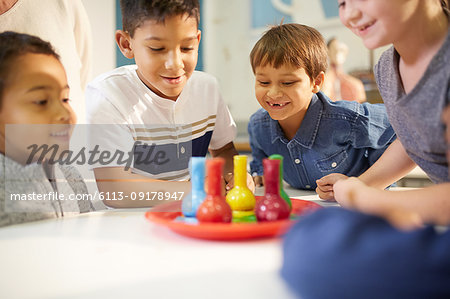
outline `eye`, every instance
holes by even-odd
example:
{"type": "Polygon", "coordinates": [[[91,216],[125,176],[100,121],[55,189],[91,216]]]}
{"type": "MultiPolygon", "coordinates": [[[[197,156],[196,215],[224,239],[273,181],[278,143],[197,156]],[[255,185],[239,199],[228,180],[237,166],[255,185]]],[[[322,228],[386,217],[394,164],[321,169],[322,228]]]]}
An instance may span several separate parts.
{"type": "Polygon", "coordinates": [[[39,106],[45,106],[48,102],[48,100],[44,99],[46,100],[42,100],[34,101],[34,105],[35,104],[39,106]]]}
{"type": "Polygon", "coordinates": [[[184,47],[180,49],[184,52],[186,52],[193,51],[194,49],[194,47],[184,47]]]}
{"type": "Polygon", "coordinates": [[[65,98],[61,100],[63,101],[61,102],[65,103],[69,103],[71,100],[69,98],[65,98]]]}
{"type": "Polygon", "coordinates": [[[286,86],[290,86],[294,84],[295,83],[297,83],[293,81],[291,82],[283,82],[282,85],[286,86]]]}
{"type": "Polygon", "coordinates": [[[345,5],[345,1],[340,1],[342,2],[338,2],[338,8],[343,8],[345,5]]]}
{"type": "Polygon", "coordinates": [[[270,82],[264,81],[262,81],[258,80],[258,83],[263,86],[266,86],[270,84],[270,82]]]}
{"type": "Polygon", "coordinates": [[[151,51],[158,52],[160,52],[164,50],[164,48],[155,48],[149,47],[151,51]]]}

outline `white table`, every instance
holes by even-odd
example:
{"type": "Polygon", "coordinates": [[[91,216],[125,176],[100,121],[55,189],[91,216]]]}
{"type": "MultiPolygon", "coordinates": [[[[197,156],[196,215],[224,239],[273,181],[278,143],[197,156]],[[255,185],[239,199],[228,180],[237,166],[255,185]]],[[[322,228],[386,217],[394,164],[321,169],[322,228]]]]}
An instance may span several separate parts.
{"type": "MultiPolygon", "coordinates": [[[[175,298],[289,298],[293,297],[279,276],[279,271],[282,261],[281,240],[272,238],[234,242],[205,241],[185,237],[147,221],[144,216],[145,208],[134,210],[113,210],[91,213],[69,218],[51,220],[0,228],[0,298],[175,298]]],[[[310,200],[318,200],[313,192],[309,192],[288,190],[288,194],[310,200]]]]}

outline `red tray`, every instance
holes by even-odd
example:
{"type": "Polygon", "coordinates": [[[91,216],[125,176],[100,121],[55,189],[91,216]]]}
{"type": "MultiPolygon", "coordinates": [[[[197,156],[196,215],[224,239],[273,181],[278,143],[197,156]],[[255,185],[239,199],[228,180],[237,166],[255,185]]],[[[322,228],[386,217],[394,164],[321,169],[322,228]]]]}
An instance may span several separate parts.
{"type": "MultiPolygon", "coordinates": [[[[156,207],[149,211],[147,211],[145,215],[147,219],[155,223],[166,227],[179,234],[195,238],[213,240],[237,240],[268,237],[275,237],[284,234],[295,221],[289,220],[284,220],[268,222],[246,223],[199,223],[193,224],[180,221],[173,221],[179,216],[181,216],[181,201],[164,204],[156,207]],[[168,210],[177,212],[164,212],[168,210]]],[[[291,199],[292,203],[292,210],[291,215],[299,215],[322,207],[314,202],[297,199],[291,199]]],[[[261,197],[257,196],[257,200],[261,197]]]]}

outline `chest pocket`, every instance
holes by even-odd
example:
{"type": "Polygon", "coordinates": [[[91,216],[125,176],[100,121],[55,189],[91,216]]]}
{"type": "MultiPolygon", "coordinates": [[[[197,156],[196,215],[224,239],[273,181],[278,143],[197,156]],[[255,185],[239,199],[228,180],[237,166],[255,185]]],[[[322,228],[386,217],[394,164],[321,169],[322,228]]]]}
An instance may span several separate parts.
{"type": "Polygon", "coordinates": [[[335,171],[344,163],[348,156],[347,151],[343,150],[326,158],[318,160],[316,160],[316,165],[318,169],[322,172],[333,172],[335,171]]]}

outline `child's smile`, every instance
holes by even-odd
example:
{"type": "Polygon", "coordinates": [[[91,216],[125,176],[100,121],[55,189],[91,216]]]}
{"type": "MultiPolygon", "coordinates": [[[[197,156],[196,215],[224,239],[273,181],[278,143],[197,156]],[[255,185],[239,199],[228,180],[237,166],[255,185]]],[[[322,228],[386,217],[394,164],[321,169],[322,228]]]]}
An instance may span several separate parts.
{"type": "Polygon", "coordinates": [[[281,109],[285,107],[285,106],[289,104],[289,102],[269,102],[268,100],[267,104],[269,105],[274,109],[281,109]]]}
{"type": "Polygon", "coordinates": [[[270,65],[260,66],[255,68],[255,74],[256,78],[255,87],[255,95],[262,108],[266,109],[273,120],[278,120],[283,130],[295,130],[299,127],[312,99],[313,93],[320,91],[316,84],[307,74],[304,68],[300,68],[288,65],[283,65],[279,68],[275,68],[270,65]]]}
{"type": "Polygon", "coordinates": [[[158,22],[154,20],[149,20],[145,22],[135,30],[134,36],[130,39],[132,52],[138,67],[137,73],[140,79],[154,92],[161,97],[173,100],[176,100],[194,71],[197,62],[198,48],[201,34],[197,27],[196,19],[185,15],[178,15],[168,18],[163,22],[158,22]]]}

